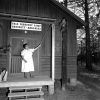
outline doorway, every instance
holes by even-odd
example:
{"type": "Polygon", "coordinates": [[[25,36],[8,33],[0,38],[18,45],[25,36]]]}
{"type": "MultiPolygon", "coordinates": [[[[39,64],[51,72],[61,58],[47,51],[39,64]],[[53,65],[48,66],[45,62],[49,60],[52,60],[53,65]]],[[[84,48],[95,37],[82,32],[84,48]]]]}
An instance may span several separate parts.
{"type": "MultiPolygon", "coordinates": [[[[16,74],[14,75],[21,74],[21,67],[22,61],[21,56],[21,52],[23,49],[23,45],[24,43],[28,43],[29,47],[32,48],[36,47],[37,45],[37,40],[33,39],[34,38],[22,37],[10,37],[10,46],[11,44],[10,51],[10,56],[9,65],[10,63],[9,68],[9,73],[12,74],[16,74]]],[[[32,72],[33,75],[34,73],[34,75],[39,73],[39,49],[33,53],[33,57],[35,70],[36,71],[32,72]]]]}

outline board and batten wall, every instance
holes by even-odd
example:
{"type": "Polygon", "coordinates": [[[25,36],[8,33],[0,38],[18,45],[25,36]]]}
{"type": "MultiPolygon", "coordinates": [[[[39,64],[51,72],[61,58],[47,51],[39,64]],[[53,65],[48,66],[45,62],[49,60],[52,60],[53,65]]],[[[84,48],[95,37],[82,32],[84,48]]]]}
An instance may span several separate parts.
{"type": "MultiPolygon", "coordinates": [[[[46,0],[11,0],[0,0],[0,13],[6,13],[11,14],[28,16],[35,17],[41,17],[55,19],[57,23],[55,24],[56,28],[56,40],[55,44],[56,46],[55,51],[56,55],[55,64],[56,69],[55,71],[56,75],[55,73],[56,78],[61,78],[61,74],[62,62],[62,34],[60,30],[59,24],[60,20],[65,16],[68,21],[68,29],[66,33],[68,35],[67,38],[66,43],[67,41],[67,66],[66,64],[67,72],[67,77],[69,78],[76,77],[77,75],[76,73],[77,69],[76,60],[77,56],[76,51],[76,22],[73,17],[72,17],[64,11],[50,1],[46,0]]],[[[43,65],[43,69],[42,66],[40,70],[46,73],[47,75],[50,70],[51,70],[49,66],[50,66],[50,59],[46,55],[43,59],[41,55],[41,62],[43,62],[43,63],[39,65],[43,65]],[[46,67],[47,66],[49,67],[46,67]]],[[[6,41],[8,37],[8,36],[6,34],[5,39],[6,41]]],[[[7,34],[8,34],[8,32],[4,33],[7,34]]],[[[4,60],[5,62],[8,60],[4,60]]],[[[37,21],[38,23],[38,20],[37,21]]],[[[6,30],[7,32],[7,29],[6,30]]]]}
{"type": "Polygon", "coordinates": [[[8,29],[7,28],[7,22],[3,20],[0,20],[0,70],[1,72],[3,68],[6,68],[7,70],[8,62],[8,53],[6,49],[8,44],[7,41],[8,38],[7,33],[8,29]]]}
{"type": "Polygon", "coordinates": [[[76,22],[73,20],[67,20],[71,22],[68,23],[68,28],[66,29],[68,29],[67,33],[68,31],[67,38],[67,79],[77,78],[77,41],[76,34],[77,36],[76,31],[76,22]]]}
{"type": "MultiPolygon", "coordinates": [[[[50,74],[51,68],[51,25],[46,24],[44,25],[43,23],[44,28],[43,26],[42,32],[38,32],[40,33],[32,31],[31,31],[26,34],[25,35],[24,31],[20,30],[12,30],[10,27],[10,21],[5,20],[9,23],[7,24],[5,24],[4,22],[3,27],[8,27],[7,32],[3,33],[0,33],[0,34],[4,35],[4,38],[2,39],[7,39],[7,41],[5,45],[8,45],[10,41],[10,38],[15,38],[14,40],[19,37],[20,38],[26,37],[31,38],[33,37],[33,39],[35,38],[38,42],[37,41],[37,45],[40,43],[42,38],[43,38],[43,43],[42,41],[41,47],[39,51],[39,74],[43,75],[47,75],[50,76],[51,72],[50,74]],[[8,34],[6,36],[6,38],[4,34],[8,34]],[[33,33],[34,35],[34,36],[32,35],[33,33]],[[38,36],[39,34],[39,38],[38,36]],[[31,35],[28,35],[29,34],[31,35]]],[[[56,71],[55,76],[57,78],[61,78],[61,34],[58,29],[60,27],[56,27],[56,49],[55,47],[56,51],[55,49],[56,56],[55,65],[56,63],[55,69],[56,69],[55,73],[56,71]]],[[[8,55],[9,51],[5,52],[7,53],[2,53],[0,57],[0,67],[1,67],[9,69],[8,66],[9,68],[8,64],[9,66],[9,59],[8,57],[8,61],[7,58],[8,56],[9,58],[9,53],[8,55]]],[[[11,63],[14,65],[14,67],[18,67],[16,68],[14,69],[20,72],[18,68],[20,68],[21,69],[19,65],[20,65],[19,60],[21,60],[17,58],[15,57],[13,58],[15,58],[17,59],[15,59],[11,61],[15,61],[11,63]],[[17,63],[16,62],[17,62],[19,63],[17,63]],[[15,64],[16,63],[16,64],[15,66],[15,64]]],[[[13,40],[14,45],[15,47],[16,43],[13,40]]],[[[4,46],[4,44],[0,44],[3,46],[4,46]]],[[[16,54],[14,55],[20,55],[18,54],[20,53],[16,54]]],[[[11,49],[15,50],[14,48],[11,49]]],[[[2,31],[4,31],[3,29],[2,31]]],[[[14,70],[13,68],[12,70],[14,70]]]]}

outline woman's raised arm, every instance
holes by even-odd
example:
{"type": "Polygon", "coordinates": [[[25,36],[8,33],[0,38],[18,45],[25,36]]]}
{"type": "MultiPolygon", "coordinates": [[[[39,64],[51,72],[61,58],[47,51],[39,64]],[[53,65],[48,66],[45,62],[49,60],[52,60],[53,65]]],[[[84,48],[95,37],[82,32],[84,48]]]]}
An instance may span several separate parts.
{"type": "Polygon", "coordinates": [[[34,49],[35,50],[36,50],[41,47],[41,43],[39,46],[34,49]]]}

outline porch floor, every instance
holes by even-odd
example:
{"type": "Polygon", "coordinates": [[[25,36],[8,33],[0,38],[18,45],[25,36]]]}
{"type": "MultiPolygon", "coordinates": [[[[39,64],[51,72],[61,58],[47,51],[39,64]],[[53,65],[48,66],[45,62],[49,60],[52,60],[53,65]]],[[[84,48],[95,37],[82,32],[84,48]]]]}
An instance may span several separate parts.
{"type": "Polygon", "coordinates": [[[8,76],[7,81],[5,82],[0,82],[0,88],[3,87],[12,87],[25,86],[37,86],[50,85],[54,85],[54,82],[50,77],[46,76],[35,76],[31,78],[25,78],[21,76],[22,77],[16,76],[8,76]]]}

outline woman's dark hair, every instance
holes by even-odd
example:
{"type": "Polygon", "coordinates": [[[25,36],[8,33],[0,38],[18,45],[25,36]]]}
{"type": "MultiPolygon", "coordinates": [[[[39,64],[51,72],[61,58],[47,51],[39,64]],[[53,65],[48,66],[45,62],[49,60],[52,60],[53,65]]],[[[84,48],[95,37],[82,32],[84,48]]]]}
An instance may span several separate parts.
{"type": "Polygon", "coordinates": [[[24,45],[23,43],[23,48],[25,48],[28,44],[26,42],[24,45]]]}

